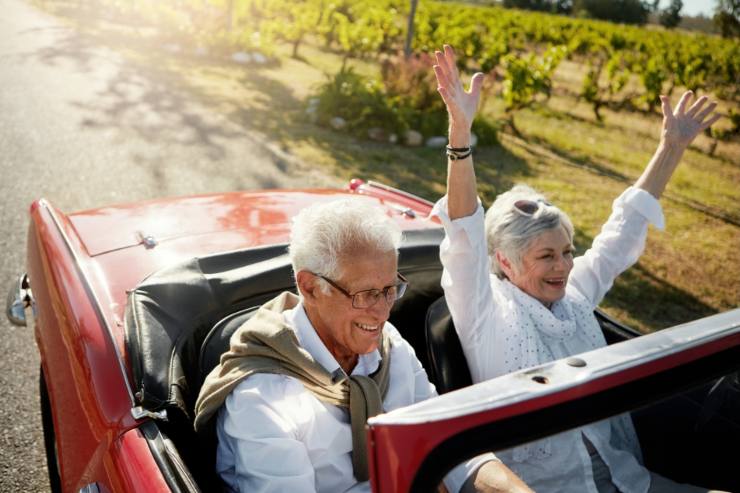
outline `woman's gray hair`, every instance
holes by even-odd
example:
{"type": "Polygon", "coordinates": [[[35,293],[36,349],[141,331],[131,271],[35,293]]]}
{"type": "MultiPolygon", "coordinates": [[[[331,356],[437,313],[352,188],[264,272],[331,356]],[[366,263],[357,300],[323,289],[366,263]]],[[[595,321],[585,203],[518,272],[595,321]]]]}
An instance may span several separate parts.
{"type": "Polygon", "coordinates": [[[546,231],[562,226],[572,244],[574,231],[572,223],[568,216],[558,208],[548,203],[543,195],[526,185],[518,184],[508,191],[498,196],[485,215],[485,224],[488,252],[491,259],[492,272],[501,279],[506,277],[496,257],[495,252],[499,251],[514,264],[516,269],[521,269],[522,257],[529,245],[537,236],[546,231]],[[536,202],[539,207],[532,215],[528,215],[516,209],[515,202],[525,200],[536,202]]]}
{"type": "MultiPolygon", "coordinates": [[[[340,261],[349,255],[362,250],[368,250],[376,252],[392,252],[397,255],[402,235],[400,228],[388,215],[385,210],[366,199],[356,198],[354,199],[342,199],[313,205],[302,210],[294,217],[290,237],[289,254],[295,275],[301,270],[306,270],[331,279],[336,279],[342,276],[340,261]]],[[[328,285],[322,282],[322,287],[326,292],[328,285]]]]}

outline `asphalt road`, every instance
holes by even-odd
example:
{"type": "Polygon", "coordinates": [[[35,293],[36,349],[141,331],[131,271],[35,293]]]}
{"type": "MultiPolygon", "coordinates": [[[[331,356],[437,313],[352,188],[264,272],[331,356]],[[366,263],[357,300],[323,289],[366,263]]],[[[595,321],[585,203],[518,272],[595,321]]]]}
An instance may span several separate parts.
{"type": "MultiPolygon", "coordinates": [[[[142,199],[198,193],[278,187],[325,185],[335,183],[331,178],[296,163],[256,137],[246,124],[226,120],[200,101],[128,61],[106,47],[97,46],[56,19],[20,0],[0,0],[0,187],[0,298],[3,302],[6,288],[24,267],[28,204],[42,196],[65,212],[142,199]]],[[[0,389],[5,397],[0,400],[0,492],[48,491],[38,401],[39,361],[31,328],[12,327],[2,315],[0,322],[0,389]]]]}

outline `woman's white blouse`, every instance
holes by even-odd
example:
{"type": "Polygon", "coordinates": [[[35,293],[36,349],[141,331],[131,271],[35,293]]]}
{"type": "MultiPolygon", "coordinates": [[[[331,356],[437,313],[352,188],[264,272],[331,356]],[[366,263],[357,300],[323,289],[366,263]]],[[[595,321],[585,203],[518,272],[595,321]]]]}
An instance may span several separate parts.
{"type": "MultiPolygon", "coordinates": [[[[447,196],[435,203],[432,215],[438,216],[444,225],[446,236],[441,245],[440,256],[444,268],[442,279],[446,299],[475,383],[522,369],[520,362],[510,357],[535,329],[531,325],[509,326],[504,321],[510,319],[514,301],[501,287],[501,281],[492,275],[485,236],[483,210],[480,204],[473,215],[452,221],[447,214],[447,196]]],[[[515,449],[497,452],[497,456],[536,491],[557,492],[597,492],[592,476],[591,462],[581,436],[586,435],[609,467],[616,486],[625,493],[646,492],[649,486],[649,473],[634,456],[640,451],[627,452],[630,440],[620,440],[624,435],[624,426],[617,426],[618,420],[606,420],[579,429],[565,432],[550,438],[550,446],[530,446],[525,457],[515,449]]],[[[616,276],[635,263],[644,249],[648,222],[663,230],[664,222],[661,206],[653,196],[641,189],[630,187],[614,201],[611,215],[587,252],[574,260],[565,296],[586,299],[594,309],[611,287],[616,276]]],[[[573,339],[559,342],[556,354],[575,354],[582,346],[573,339]]],[[[592,327],[598,332],[598,323],[589,320],[577,325],[592,327]]],[[[580,335],[601,339],[601,333],[580,335]]]]}
{"type": "MultiPolygon", "coordinates": [[[[216,427],[218,439],[217,470],[230,491],[255,493],[262,492],[370,492],[369,482],[358,483],[354,477],[351,457],[352,441],[349,413],[345,409],[320,401],[295,378],[272,374],[255,374],[242,381],[227,398],[219,414],[216,427]]],[[[392,342],[389,387],[383,402],[384,411],[388,411],[433,397],[437,394],[412,348],[389,322],[382,329],[390,334],[392,342]]],[[[343,372],[340,366],[315,332],[301,304],[285,313],[286,323],[295,329],[300,345],[330,372],[343,372]]],[[[450,491],[458,491],[467,477],[485,462],[496,458],[491,454],[484,454],[453,469],[444,480],[450,491]]],[[[380,353],[376,350],[360,357],[352,374],[369,375],[376,371],[380,362],[380,353]]]]}

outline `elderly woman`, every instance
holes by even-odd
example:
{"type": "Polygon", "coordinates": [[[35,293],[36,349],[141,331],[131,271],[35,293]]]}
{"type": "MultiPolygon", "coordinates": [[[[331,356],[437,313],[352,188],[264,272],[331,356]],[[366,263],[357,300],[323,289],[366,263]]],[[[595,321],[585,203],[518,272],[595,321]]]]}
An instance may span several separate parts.
{"type": "MultiPolygon", "coordinates": [[[[605,345],[605,340],[593,312],[619,274],[636,262],[643,249],[649,223],[663,229],[663,214],[658,200],[688,144],[719,117],[712,114],[716,105],[703,96],[688,108],[692,93],[684,93],[674,112],[667,97],[662,97],[663,125],[659,147],[640,178],[614,201],[612,214],[586,254],[574,259],[573,226],[567,215],[528,186],[519,185],[498,197],[485,216],[477,196],[475,175],[470,147],[470,127],[477,109],[483,74],[474,75],[469,93],[462,88],[453,50],[446,45],[443,52],[437,52],[435,70],[440,94],[446,104],[450,121],[449,131],[447,195],[435,205],[434,213],[442,220],[446,234],[440,253],[444,268],[442,286],[475,383],[605,345]]],[[[642,465],[636,434],[629,416],[623,415],[501,452],[497,455],[536,492],[696,492],[708,490],[671,481],[648,470],[642,465]]]]}

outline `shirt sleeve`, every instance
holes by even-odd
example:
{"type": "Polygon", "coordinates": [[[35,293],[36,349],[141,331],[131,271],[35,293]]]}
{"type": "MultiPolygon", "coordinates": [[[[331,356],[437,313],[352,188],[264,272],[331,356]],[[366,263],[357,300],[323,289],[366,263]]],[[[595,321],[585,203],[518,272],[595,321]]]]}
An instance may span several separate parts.
{"type": "Polygon", "coordinates": [[[648,224],[651,223],[660,229],[664,229],[664,218],[660,203],[649,192],[634,187],[630,187],[614,201],[611,215],[585,254],[575,259],[574,266],[569,279],[569,287],[575,288],[591,302],[594,307],[598,305],[612,285],[617,276],[636,262],[644,250],[648,224]]]}
{"type": "Polygon", "coordinates": [[[259,374],[246,378],[228,397],[219,417],[218,428],[220,462],[225,454],[234,460],[233,471],[229,464],[219,464],[219,470],[226,481],[243,492],[279,492],[284,491],[315,492],[314,471],[304,444],[300,439],[300,426],[284,411],[300,404],[299,392],[291,393],[289,388],[293,383],[301,385],[286,377],[278,375],[259,374]],[[275,409],[275,403],[280,403],[281,409],[275,409]]]}
{"type": "Polygon", "coordinates": [[[492,330],[485,330],[490,325],[493,315],[493,297],[491,287],[491,271],[485,236],[483,209],[479,201],[478,207],[472,215],[452,220],[447,215],[447,196],[436,202],[431,214],[437,216],[442,222],[445,232],[445,237],[440,246],[440,258],[443,268],[441,283],[445,293],[445,297],[463,348],[489,347],[488,338],[492,337],[492,330]]]}

